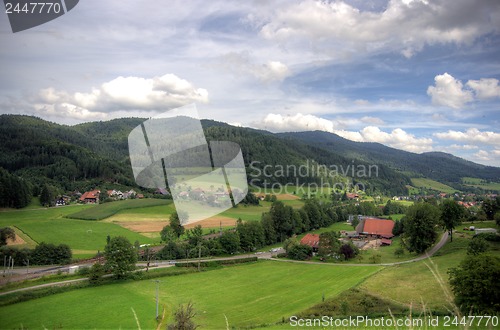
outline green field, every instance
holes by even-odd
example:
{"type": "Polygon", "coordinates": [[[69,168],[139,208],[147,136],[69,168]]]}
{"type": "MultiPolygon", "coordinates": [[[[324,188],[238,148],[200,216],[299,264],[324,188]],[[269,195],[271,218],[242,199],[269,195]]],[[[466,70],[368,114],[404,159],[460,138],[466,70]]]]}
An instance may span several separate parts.
{"type": "Polygon", "coordinates": [[[126,237],[133,242],[137,240],[142,243],[154,243],[157,241],[126,229],[115,224],[102,222],[79,220],[64,218],[69,214],[73,213],[77,210],[84,210],[92,207],[85,205],[74,205],[54,208],[0,211],[0,227],[10,226],[22,231],[28,238],[37,243],[44,242],[58,244],[62,243],[67,244],[72,248],[74,257],[79,258],[88,257],[93,255],[99,250],[103,250],[106,240],[107,235],[114,236],[122,235],[126,237]]]}
{"type": "MultiPolygon", "coordinates": [[[[453,309],[452,301],[447,271],[450,267],[455,267],[465,258],[467,247],[473,235],[471,232],[459,232],[454,233],[452,242],[448,241],[432,258],[417,262],[387,267],[380,272],[366,280],[360,287],[362,289],[386,299],[407,305],[412,305],[413,309],[417,310],[421,310],[423,306],[434,311],[446,312],[453,309]],[[431,267],[437,276],[433,275],[430,269],[431,267]],[[439,283],[440,278],[443,280],[442,285],[439,283]]],[[[500,243],[489,243],[492,253],[496,253],[500,252],[500,243]]]]}
{"type": "Polygon", "coordinates": [[[449,194],[458,191],[458,190],[449,186],[433,180],[432,179],[424,178],[413,178],[411,179],[413,186],[424,189],[428,189],[438,191],[440,192],[449,194]]]}
{"type": "MultiPolygon", "coordinates": [[[[163,278],[160,283],[160,302],[166,313],[161,329],[170,321],[172,312],[179,304],[192,301],[198,314],[194,321],[203,329],[226,329],[226,319],[230,327],[245,327],[276,323],[321,301],[323,294],[327,298],[333,297],[358,284],[366,278],[381,269],[380,267],[340,267],[325,265],[312,265],[266,261],[251,264],[229,267],[211,271],[163,278]]],[[[138,281],[92,288],[81,289],[12,305],[0,308],[0,316],[3,328],[139,328],[135,320],[132,309],[135,311],[141,328],[148,329],[155,328],[155,283],[148,281],[138,281]]]]}
{"type": "Polygon", "coordinates": [[[488,182],[484,180],[479,178],[469,177],[465,177],[463,178],[462,179],[462,183],[469,186],[480,188],[485,190],[489,190],[500,191],[500,182],[488,182]]]}
{"type": "Polygon", "coordinates": [[[101,220],[109,217],[121,211],[129,209],[152,207],[152,206],[167,205],[173,202],[171,200],[159,199],[132,199],[128,200],[124,200],[111,202],[107,203],[99,204],[78,212],[67,215],[68,219],[69,218],[84,220],[101,220]]]}

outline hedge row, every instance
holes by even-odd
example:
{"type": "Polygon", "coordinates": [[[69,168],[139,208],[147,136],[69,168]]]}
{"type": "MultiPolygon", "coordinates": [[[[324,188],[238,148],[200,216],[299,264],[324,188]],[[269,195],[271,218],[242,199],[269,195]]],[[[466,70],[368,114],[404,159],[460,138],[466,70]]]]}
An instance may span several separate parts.
{"type": "Polygon", "coordinates": [[[201,268],[202,267],[215,267],[223,265],[231,265],[244,263],[255,262],[259,259],[256,257],[248,257],[246,258],[231,259],[221,260],[207,261],[195,262],[197,261],[189,262],[178,262],[174,265],[177,267],[198,267],[199,264],[201,268]]]}

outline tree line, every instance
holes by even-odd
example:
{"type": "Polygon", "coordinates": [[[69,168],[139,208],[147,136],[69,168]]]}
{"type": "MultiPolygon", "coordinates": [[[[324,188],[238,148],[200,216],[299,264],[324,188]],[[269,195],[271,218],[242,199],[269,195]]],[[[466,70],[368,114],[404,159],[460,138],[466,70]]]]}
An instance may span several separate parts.
{"type": "Polygon", "coordinates": [[[178,214],[174,212],[170,218],[170,224],[164,227],[160,234],[162,239],[166,244],[156,255],[157,259],[178,259],[202,256],[232,254],[239,252],[252,252],[265,246],[283,242],[290,237],[316,229],[327,227],[336,222],[347,220],[347,213],[340,207],[334,207],[328,203],[321,203],[316,199],[307,199],[304,206],[297,210],[285,204],[281,201],[274,201],[269,212],[262,214],[260,221],[250,221],[244,222],[238,219],[235,229],[211,234],[208,239],[204,234],[200,225],[186,231],[180,223],[178,214]],[[185,234],[186,240],[179,239],[185,234]]]}

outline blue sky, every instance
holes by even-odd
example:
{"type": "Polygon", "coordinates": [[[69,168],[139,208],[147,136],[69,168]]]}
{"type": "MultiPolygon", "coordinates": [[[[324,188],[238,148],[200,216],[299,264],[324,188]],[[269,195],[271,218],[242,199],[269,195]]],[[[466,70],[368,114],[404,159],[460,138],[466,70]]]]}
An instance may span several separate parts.
{"type": "Polygon", "coordinates": [[[0,113],[28,114],[64,124],[135,116],[148,117],[185,104],[196,103],[201,116],[233,124],[277,131],[325,130],[356,141],[378,142],[411,152],[444,151],[478,163],[500,166],[500,1],[478,0],[312,1],[174,1],[162,2],[85,0],[64,16],[36,28],[13,34],[4,13],[0,17],[0,113]]]}

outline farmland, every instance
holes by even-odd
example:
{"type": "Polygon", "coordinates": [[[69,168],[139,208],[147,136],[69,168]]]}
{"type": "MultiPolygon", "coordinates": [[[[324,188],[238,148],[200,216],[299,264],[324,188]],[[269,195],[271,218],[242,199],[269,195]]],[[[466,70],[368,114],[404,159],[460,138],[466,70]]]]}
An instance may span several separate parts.
{"type": "MultiPolygon", "coordinates": [[[[167,314],[161,328],[170,320],[172,310],[182,303],[193,302],[198,313],[196,320],[201,328],[218,329],[226,327],[225,316],[230,327],[243,327],[280,322],[283,317],[287,317],[321,301],[323,293],[329,299],[358,284],[382,268],[375,266],[341,268],[333,266],[297,264],[266,261],[204,272],[164,278],[160,284],[160,301],[167,314]]],[[[34,328],[43,326],[49,328],[138,328],[132,309],[134,310],[142,328],[155,328],[154,307],[155,284],[149,281],[138,281],[77,290],[4,307],[0,311],[0,318],[5,321],[3,327],[11,328],[15,327],[34,328]],[[96,300],[102,301],[102,306],[96,307],[96,300]],[[30,313],[34,308],[40,312],[30,313]]]]}
{"type": "Polygon", "coordinates": [[[78,212],[69,214],[67,217],[70,218],[84,220],[101,220],[109,217],[123,210],[163,205],[167,205],[171,203],[171,200],[157,199],[132,199],[130,200],[123,200],[100,204],[94,206],[78,212]]]}
{"type": "Polygon", "coordinates": [[[493,182],[471,177],[463,177],[462,180],[463,184],[469,186],[480,188],[487,191],[500,191],[500,182],[493,182]]]}
{"type": "Polygon", "coordinates": [[[31,246],[33,242],[39,243],[42,242],[58,244],[62,243],[67,244],[72,248],[75,258],[80,258],[92,256],[99,250],[103,250],[106,240],[107,235],[114,236],[124,236],[133,242],[137,240],[142,243],[155,243],[152,239],[126,229],[112,223],[108,223],[97,221],[92,221],[78,220],[65,218],[68,214],[75,213],[75,211],[86,210],[92,207],[85,205],[77,205],[63,207],[43,209],[12,210],[0,212],[0,227],[11,226],[17,228],[16,231],[21,231],[20,236],[28,238],[31,246]]]}
{"type": "Polygon", "coordinates": [[[457,191],[457,189],[455,189],[447,185],[446,185],[434,180],[426,178],[413,178],[411,179],[413,186],[423,189],[427,189],[444,193],[453,193],[457,191]]]}

